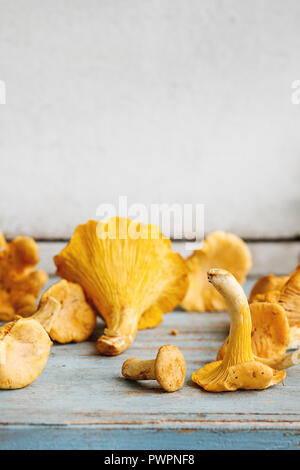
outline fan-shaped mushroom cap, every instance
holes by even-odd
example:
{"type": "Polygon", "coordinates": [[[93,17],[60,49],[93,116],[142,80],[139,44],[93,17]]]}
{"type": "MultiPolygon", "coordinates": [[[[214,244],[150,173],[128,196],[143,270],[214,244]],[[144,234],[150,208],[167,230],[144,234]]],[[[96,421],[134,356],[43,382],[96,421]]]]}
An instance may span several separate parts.
{"type": "Polygon", "coordinates": [[[281,290],[280,295],[278,302],[284,309],[288,319],[289,325],[291,326],[300,325],[300,265],[298,265],[297,269],[292,273],[287,281],[284,285],[281,290]]]}
{"type": "Polygon", "coordinates": [[[263,299],[265,299],[261,301],[270,301],[266,295],[274,291],[278,293],[282,288],[289,278],[289,276],[277,276],[270,274],[259,279],[254,285],[250,293],[249,302],[257,301],[263,299]],[[263,295],[263,297],[259,298],[258,295],[263,295]]]}
{"type": "Polygon", "coordinates": [[[190,285],[186,295],[182,303],[184,309],[190,311],[213,311],[226,309],[226,303],[223,297],[209,283],[207,279],[207,271],[212,268],[220,268],[230,271],[240,283],[242,283],[251,267],[252,263],[250,251],[244,241],[234,234],[219,231],[210,234],[204,241],[203,246],[200,250],[196,250],[186,261],[188,268],[190,285]]]}
{"type": "Polygon", "coordinates": [[[61,280],[53,285],[45,291],[41,298],[40,305],[41,306],[45,303],[50,296],[54,298],[60,303],[61,307],[60,311],[57,315],[49,334],[52,340],[60,343],[81,342],[87,340],[95,329],[96,323],[96,313],[86,300],[83,290],[79,284],[69,282],[65,280],[61,280]]]}
{"type": "Polygon", "coordinates": [[[256,360],[253,354],[251,346],[251,316],[246,296],[242,288],[233,275],[224,270],[218,269],[211,269],[208,273],[208,279],[213,285],[225,298],[230,310],[231,319],[228,346],[222,361],[213,362],[200,369],[192,374],[192,380],[206,390],[211,392],[230,391],[234,391],[238,389],[264,389],[281,382],[287,374],[283,371],[278,371],[256,360]]]}
{"type": "Polygon", "coordinates": [[[0,389],[16,389],[25,387],[36,380],[46,365],[52,343],[47,333],[45,328],[50,327],[60,307],[55,300],[50,298],[47,303],[35,316],[35,318],[20,318],[1,327],[0,328],[0,389]],[[44,326],[40,323],[43,322],[44,326]]]}
{"type": "MultiPolygon", "coordinates": [[[[279,305],[275,303],[255,302],[250,305],[252,325],[251,340],[252,350],[254,355],[261,358],[277,358],[283,356],[286,351],[290,336],[290,330],[284,309],[279,305]]],[[[221,360],[224,358],[228,345],[228,338],[227,338],[220,349],[217,356],[217,360],[221,360]]]]}
{"type": "Polygon", "coordinates": [[[163,314],[173,309],[182,299],[185,294],[188,283],[185,263],[181,256],[172,251],[170,241],[162,236],[157,227],[152,225],[145,225],[122,218],[111,218],[106,224],[91,220],[86,224],[78,226],[73,235],[70,242],[55,259],[57,274],[72,282],[76,282],[81,285],[85,292],[105,321],[107,326],[103,336],[97,341],[97,349],[101,354],[110,355],[118,354],[128,348],[134,339],[138,327],[143,328],[155,326],[161,322],[163,314]]]}
{"type": "Polygon", "coordinates": [[[38,246],[32,238],[18,236],[11,243],[6,243],[4,236],[0,232],[0,321],[9,321],[14,319],[16,315],[22,314],[24,316],[30,316],[36,309],[36,300],[39,295],[41,287],[47,282],[48,276],[43,270],[33,270],[38,262],[38,246]]]}
{"type": "Polygon", "coordinates": [[[156,379],[160,384],[163,389],[169,392],[175,391],[179,389],[183,386],[185,380],[186,372],[186,364],[183,355],[180,350],[176,347],[172,345],[165,345],[160,348],[157,355],[155,363],[155,371],[156,379]]]}

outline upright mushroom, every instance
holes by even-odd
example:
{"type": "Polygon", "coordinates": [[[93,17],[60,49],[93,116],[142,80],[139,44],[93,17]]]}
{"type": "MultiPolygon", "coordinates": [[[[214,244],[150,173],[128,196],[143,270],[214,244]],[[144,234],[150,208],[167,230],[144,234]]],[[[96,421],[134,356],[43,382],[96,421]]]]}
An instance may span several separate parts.
{"type": "Polygon", "coordinates": [[[207,271],[212,268],[218,268],[225,269],[233,273],[237,280],[242,284],[251,267],[252,261],[250,252],[245,242],[235,234],[218,231],[207,236],[203,243],[203,247],[199,250],[196,250],[186,261],[188,269],[190,285],[182,303],[182,307],[186,310],[191,311],[217,311],[226,309],[226,303],[222,296],[210,285],[207,279],[207,271]]]}
{"type": "Polygon", "coordinates": [[[41,287],[47,282],[48,276],[43,270],[33,270],[39,260],[38,255],[38,249],[37,245],[33,239],[28,237],[19,236],[9,243],[6,242],[2,233],[0,233],[0,321],[9,321],[14,319],[16,315],[22,314],[24,316],[28,316],[32,314],[36,311],[36,301],[39,295],[41,287]]]}
{"type": "Polygon", "coordinates": [[[30,384],[37,379],[46,365],[50,352],[50,348],[52,344],[47,332],[50,331],[54,320],[60,308],[59,304],[55,299],[49,298],[48,300],[34,316],[29,318],[19,318],[0,327],[0,389],[15,389],[22,388],[30,384]]]}
{"type": "Polygon", "coordinates": [[[264,389],[281,382],[287,374],[283,371],[278,371],[256,360],[252,352],[251,339],[251,316],[246,296],[242,288],[232,274],[225,270],[217,269],[211,269],[208,273],[208,279],[212,284],[223,296],[227,303],[230,311],[231,320],[228,347],[223,360],[208,364],[203,368],[192,374],[192,380],[207,391],[215,392],[226,391],[234,391],[240,389],[264,389]]]}
{"type": "Polygon", "coordinates": [[[54,258],[57,268],[57,274],[69,281],[79,283],[106,323],[104,334],[99,339],[96,346],[100,353],[106,355],[116,355],[127,349],[134,339],[138,328],[154,327],[162,321],[162,314],[172,310],[182,299],[185,294],[188,283],[186,265],[180,255],[172,251],[170,241],[162,236],[157,227],[152,225],[145,225],[122,218],[116,217],[103,224],[93,220],[77,227],[68,245],[54,258]]]}

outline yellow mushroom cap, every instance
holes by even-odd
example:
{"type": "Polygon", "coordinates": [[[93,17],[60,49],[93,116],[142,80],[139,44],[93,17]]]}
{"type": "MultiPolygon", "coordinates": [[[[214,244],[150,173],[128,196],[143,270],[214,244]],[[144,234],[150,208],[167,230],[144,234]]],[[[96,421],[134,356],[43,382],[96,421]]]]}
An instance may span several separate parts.
{"type": "Polygon", "coordinates": [[[110,355],[118,354],[128,348],[134,339],[138,327],[143,328],[157,326],[162,320],[162,314],[172,310],[182,300],[188,285],[186,264],[181,256],[172,251],[170,241],[162,236],[157,227],[152,225],[144,225],[127,219],[116,217],[103,224],[94,220],[77,227],[68,245],[54,258],[57,268],[57,274],[69,281],[79,283],[87,296],[93,303],[105,321],[107,326],[103,336],[97,341],[97,349],[101,354],[110,355]]]}
{"type": "Polygon", "coordinates": [[[190,311],[213,311],[226,309],[226,303],[222,296],[209,283],[207,279],[207,271],[212,268],[218,268],[227,270],[232,273],[239,282],[242,283],[251,267],[252,261],[250,252],[245,242],[235,234],[218,231],[207,236],[203,243],[203,247],[199,250],[196,250],[186,261],[188,269],[190,285],[186,295],[182,303],[184,309],[190,311]]]}
{"type": "Polygon", "coordinates": [[[52,340],[60,343],[81,342],[87,340],[95,329],[96,323],[96,313],[86,300],[83,290],[79,284],[69,282],[65,280],[61,280],[53,285],[45,291],[41,298],[40,307],[48,300],[50,296],[60,302],[61,308],[53,323],[49,334],[52,340]]]}
{"type": "Polygon", "coordinates": [[[170,345],[163,345],[159,350],[156,358],[155,365],[155,372],[156,378],[159,383],[163,389],[169,392],[173,392],[180,389],[183,385],[185,380],[186,372],[186,365],[183,354],[181,352],[176,346],[170,345]]]}

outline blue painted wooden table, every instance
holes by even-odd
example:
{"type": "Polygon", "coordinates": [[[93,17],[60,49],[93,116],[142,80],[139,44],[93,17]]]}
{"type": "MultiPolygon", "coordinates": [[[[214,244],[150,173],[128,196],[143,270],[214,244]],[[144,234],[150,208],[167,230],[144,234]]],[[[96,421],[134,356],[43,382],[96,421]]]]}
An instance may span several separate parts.
{"type": "Polygon", "coordinates": [[[284,384],[264,391],[247,391],[213,394],[203,391],[190,381],[191,373],[205,363],[215,359],[217,351],[228,331],[229,318],[227,313],[187,313],[178,311],[164,316],[164,323],[154,330],[140,331],[131,349],[116,357],[101,357],[96,352],[94,342],[103,330],[101,322],[90,341],[81,344],[54,345],[46,368],[37,381],[25,389],[14,391],[0,391],[0,449],[251,449],[296,449],[300,444],[300,366],[290,369],[284,384]],[[188,372],[185,387],[171,395],[161,390],[156,382],[134,382],[123,379],[121,375],[121,365],[128,357],[154,358],[159,347],[170,342],[181,349],[186,359],[188,372]],[[179,330],[179,336],[171,336],[170,331],[175,328],[179,330]]]}

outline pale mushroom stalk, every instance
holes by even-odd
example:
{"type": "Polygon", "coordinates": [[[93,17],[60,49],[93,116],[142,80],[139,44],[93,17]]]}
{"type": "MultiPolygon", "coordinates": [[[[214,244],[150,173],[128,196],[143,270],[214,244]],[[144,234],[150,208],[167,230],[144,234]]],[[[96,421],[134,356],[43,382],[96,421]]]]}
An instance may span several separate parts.
{"type": "Polygon", "coordinates": [[[231,320],[228,347],[225,353],[223,360],[208,364],[197,372],[192,374],[192,380],[208,391],[216,392],[225,391],[234,391],[238,389],[264,389],[269,387],[282,381],[285,376],[285,372],[280,372],[273,369],[267,365],[257,361],[253,355],[251,343],[251,316],[249,307],[246,296],[242,288],[233,275],[227,271],[219,269],[210,269],[208,273],[208,279],[212,284],[225,299],[229,307],[231,320]]]}
{"type": "Polygon", "coordinates": [[[136,358],[132,358],[125,361],[122,367],[122,374],[125,378],[133,380],[156,380],[165,391],[169,392],[173,392],[179,389],[183,386],[186,374],[186,364],[183,356],[180,350],[176,347],[172,345],[164,345],[159,350],[155,359],[151,360],[140,360],[136,358]]]}

